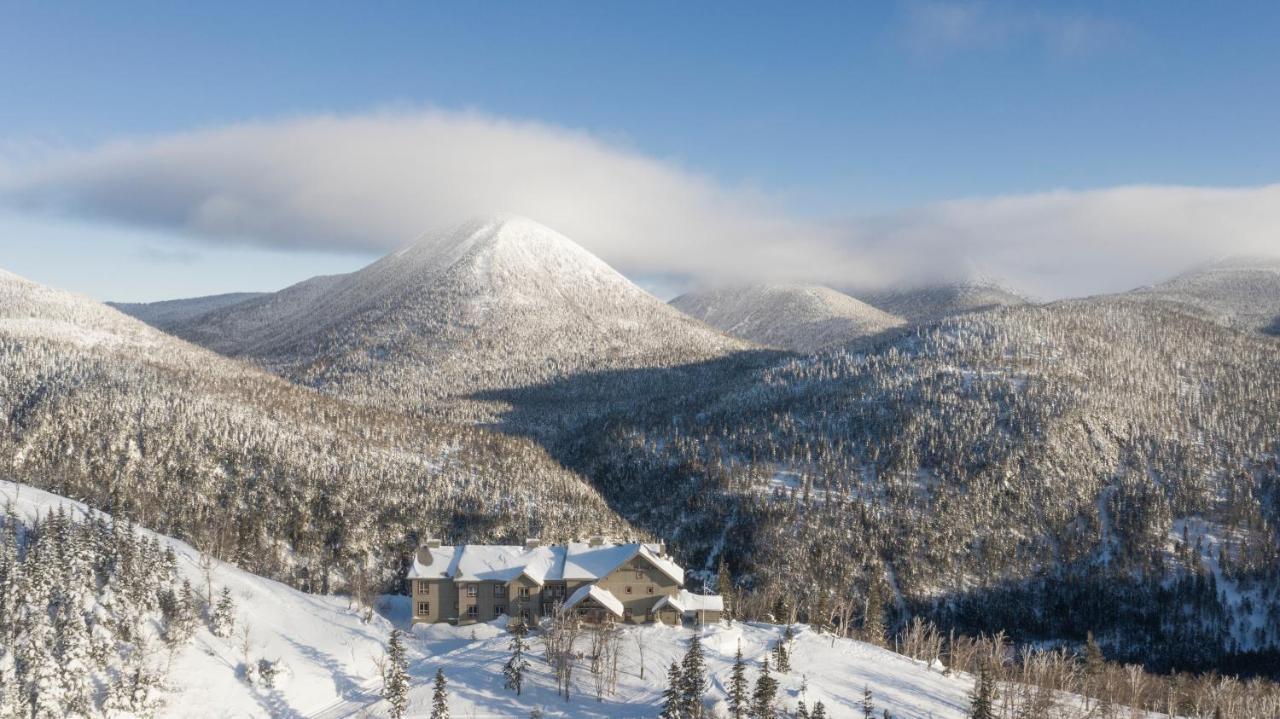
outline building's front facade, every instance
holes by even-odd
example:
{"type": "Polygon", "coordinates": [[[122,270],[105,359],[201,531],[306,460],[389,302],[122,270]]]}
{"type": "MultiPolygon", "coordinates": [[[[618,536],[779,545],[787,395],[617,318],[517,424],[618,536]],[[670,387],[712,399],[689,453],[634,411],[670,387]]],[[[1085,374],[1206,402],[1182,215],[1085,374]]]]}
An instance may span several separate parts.
{"type": "MultiPolygon", "coordinates": [[[[532,539],[523,546],[469,545],[445,546],[430,540],[417,549],[408,577],[414,623],[447,622],[461,624],[489,621],[505,615],[535,623],[561,609],[591,618],[628,623],[641,623],[658,620],[673,621],[671,598],[695,596],[683,590],[684,571],[666,554],[663,544],[613,544],[597,538],[585,543],[573,542],[562,545],[543,545],[532,539]],[[665,616],[657,610],[666,606],[665,616]]],[[[720,620],[719,609],[682,614],[700,622],[720,620]]],[[[718,598],[705,597],[697,605],[722,607],[718,598]]]]}

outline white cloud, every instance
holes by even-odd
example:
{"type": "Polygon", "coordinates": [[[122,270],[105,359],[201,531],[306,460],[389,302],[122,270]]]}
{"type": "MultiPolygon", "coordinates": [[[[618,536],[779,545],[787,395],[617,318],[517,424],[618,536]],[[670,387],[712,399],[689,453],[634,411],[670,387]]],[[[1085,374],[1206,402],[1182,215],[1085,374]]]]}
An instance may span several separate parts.
{"type": "Polygon", "coordinates": [[[395,249],[430,229],[497,212],[527,215],[558,229],[629,273],[675,273],[703,276],[749,272],[751,267],[771,267],[781,274],[802,273],[821,230],[769,209],[768,199],[746,190],[729,190],[685,169],[604,142],[591,135],[531,122],[514,122],[474,113],[427,111],[253,123],[113,144],[31,165],[0,186],[0,193],[10,204],[177,231],[212,241],[364,251],[395,249]]]}
{"type": "Polygon", "coordinates": [[[1280,254],[1280,185],[1253,188],[1127,187],[956,201],[848,221],[822,221],[787,214],[759,192],[722,186],[704,176],[581,132],[475,114],[428,111],[251,123],[120,143],[13,166],[0,183],[0,202],[20,208],[48,210],[80,218],[141,226],[214,244],[251,244],[274,249],[337,249],[361,253],[388,251],[425,232],[481,214],[508,212],[527,215],[560,230],[629,275],[669,289],[682,283],[764,279],[816,281],[843,287],[871,286],[982,273],[1044,297],[1119,290],[1159,280],[1195,263],[1230,254],[1280,254]]]}

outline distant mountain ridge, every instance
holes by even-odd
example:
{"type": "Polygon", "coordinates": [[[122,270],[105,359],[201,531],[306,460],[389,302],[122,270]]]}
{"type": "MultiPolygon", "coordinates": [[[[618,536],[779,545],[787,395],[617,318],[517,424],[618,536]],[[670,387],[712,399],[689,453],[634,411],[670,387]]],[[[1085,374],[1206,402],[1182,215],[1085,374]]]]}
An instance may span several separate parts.
{"type": "Polygon", "coordinates": [[[857,298],[879,309],[915,323],[931,321],[954,315],[1003,307],[1015,307],[1030,304],[1029,300],[1013,290],[991,281],[977,280],[975,281],[935,284],[916,287],[853,293],[857,298]]]}
{"type": "Polygon", "coordinates": [[[319,278],[210,312],[173,327],[174,334],[227,355],[252,359],[295,381],[370,403],[417,407],[486,390],[524,386],[575,373],[642,367],[662,367],[706,360],[753,347],[749,343],[724,335],[656,299],[571,240],[532,220],[507,216],[474,220],[448,232],[435,234],[353,273],[319,278]]]}
{"type": "Polygon", "coordinates": [[[207,313],[261,296],[266,293],[254,292],[237,292],[191,298],[138,303],[112,302],[105,303],[109,306],[161,330],[166,330],[207,313]]]}
{"type": "Polygon", "coordinates": [[[905,324],[902,319],[828,287],[802,284],[751,284],[686,293],[670,301],[672,306],[729,334],[758,344],[803,352],[808,352],[875,334],[905,324]]]}
{"type": "Polygon", "coordinates": [[[1280,336],[1280,257],[1233,257],[1196,268],[1165,282],[1128,293],[1128,297],[1146,300],[1164,300],[1188,307],[1219,323],[1280,336]]]}

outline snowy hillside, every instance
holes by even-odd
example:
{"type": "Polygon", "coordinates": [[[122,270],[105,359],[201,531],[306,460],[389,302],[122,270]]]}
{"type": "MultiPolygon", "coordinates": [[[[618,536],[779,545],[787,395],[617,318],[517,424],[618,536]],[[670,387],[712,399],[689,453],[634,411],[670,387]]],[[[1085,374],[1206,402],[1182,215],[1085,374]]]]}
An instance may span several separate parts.
{"type": "Polygon", "coordinates": [[[665,366],[709,359],[749,347],[676,311],[644,291],[572,241],[530,219],[502,217],[473,221],[444,234],[434,235],[349,275],[321,278],[201,316],[174,329],[177,334],[225,354],[257,359],[291,379],[344,396],[381,404],[420,407],[442,397],[462,397],[481,390],[521,386],[586,371],[665,366]]]}
{"type": "Polygon", "coordinates": [[[916,323],[928,322],[949,316],[1001,307],[1013,307],[1027,304],[1028,300],[1011,290],[991,282],[976,281],[950,284],[929,285],[924,287],[855,293],[860,300],[884,311],[916,323]]]}
{"type": "Polygon", "coordinates": [[[1212,321],[1280,336],[1280,258],[1231,258],[1188,272],[1164,283],[1130,292],[1127,297],[1148,300],[1166,300],[1189,307],[1212,321]]]}
{"type": "MultiPolygon", "coordinates": [[[[306,594],[216,561],[206,573],[201,554],[183,542],[142,530],[135,530],[174,552],[178,577],[195,588],[198,619],[194,632],[170,654],[154,646],[142,658],[163,682],[157,717],[301,717],[386,716],[387,705],[378,698],[381,685],[378,663],[393,627],[407,629],[404,597],[386,597],[381,602],[384,615],[354,607],[344,598],[306,594]],[[231,596],[230,626],[211,619],[205,594],[219,598],[225,588],[231,596]],[[275,673],[268,683],[258,671],[264,659],[275,673]]],[[[539,706],[548,717],[655,717],[661,703],[668,665],[685,655],[693,631],[702,637],[709,683],[706,702],[723,710],[734,655],[740,648],[748,663],[747,680],[754,683],[762,657],[768,656],[783,635],[781,626],[739,623],[694,629],[654,626],[624,628],[617,643],[617,689],[597,701],[595,681],[586,660],[575,672],[569,699],[559,696],[536,634],[531,638],[530,667],[521,696],[503,687],[502,667],[509,655],[509,636],[496,623],[459,628],[442,625],[415,628],[407,646],[411,687],[408,716],[426,716],[432,701],[431,679],[440,667],[449,681],[449,709],[458,717],[523,717],[539,706]]],[[[778,706],[792,710],[801,699],[811,708],[821,701],[832,718],[858,716],[864,688],[870,689],[877,714],[886,710],[899,719],[959,719],[965,717],[974,678],[856,641],[818,634],[801,625],[789,646],[790,671],[776,671],[778,706]]],[[[82,504],[23,485],[0,480],[0,505],[11,509],[18,521],[27,525],[63,506],[74,521],[83,521],[88,509],[82,504]]],[[[136,630],[158,641],[165,628],[156,613],[136,630]]],[[[1071,706],[1080,700],[1063,696],[1060,703],[1071,706]]]]}
{"type": "Polygon", "coordinates": [[[107,305],[161,330],[167,330],[178,324],[189,321],[209,312],[231,306],[262,295],[264,293],[240,292],[192,298],[142,303],[119,303],[109,302],[107,305]]]}
{"type": "Polygon", "coordinates": [[[803,352],[807,352],[875,334],[904,324],[901,319],[832,289],[816,285],[782,284],[756,284],[687,293],[671,301],[672,306],[729,334],[758,344],[803,352]]]}

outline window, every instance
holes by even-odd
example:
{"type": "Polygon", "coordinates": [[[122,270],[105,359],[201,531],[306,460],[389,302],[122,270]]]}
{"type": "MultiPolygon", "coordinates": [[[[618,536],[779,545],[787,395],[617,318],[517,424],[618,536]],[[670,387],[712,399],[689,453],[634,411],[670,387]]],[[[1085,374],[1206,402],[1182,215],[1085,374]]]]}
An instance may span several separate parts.
{"type": "Polygon", "coordinates": [[[524,599],[528,599],[530,595],[530,589],[527,587],[519,587],[518,590],[518,597],[523,600],[524,599]]]}
{"type": "Polygon", "coordinates": [[[630,587],[629,585],[625,587],[625,593],[628,594],[632,594],[633,591],[631,585],[630,587]]]}
{"type": "Polygon", "coordinates": [[[500,605],[495,605],[494,610],[495,616],[506,614],[507,609],[505,605],[498,604],[500,605]]]}
{"type": "Polygon", "coordinates": [[[530,613],[529,609],[525,608],[520,610],[520,614],[521,618],[527,622],[530,618],[530,613]]]}
{"type": "Polygon", "coordinates": [[[655,588],[651,585],[650,584],[647,588],[647,593],[651,595],[654,594],[655,588]]]}
{"type": "Polygon", "coordinates": [[[466,613],[468,617],[473,619],[478,617],[478,607],[475,605],[469,605],[467,609],[466,613]]]}
{"type": "Polygon", "coordinates": [[[477,596],[477,586],[473,584],[469,584],[466,588],[466,596],[473,598],[477,596]]]}
{"type": "Polygon", "coordinates": [[[418,593],[425,595],[430,593],[430,583],[426,580],[421,580],[417,582],[418,593]]]}
{"type": "Polygon", "coordinates": [[[633,618],[633,614],[631,609],[625,608],[623,618],[625,622],[631,622],[633,618]]]}
{"type": "Polygon", "coordinates": [[[508,592],[507,587],[503,584],[494,584],[494,594],[493,592],[495,598],[505,598],[508,592]]]}
{"type": "Polygon", "coordinates": [[[646,574],[644,569],[638,566],[635,570],[635,577],[638,581],[642,581],[646,578],[646,574]]]}
{"type": "Polygon", "coordinates": [[[453,609],[456,613],[459,607],[459,604],[457,599],[455,599],[453,605],[453,609]]]}
{"type": "Polygon", "coordinates": [[[430,612],[430,602],[418,602],[417,607],[417,614],[420,616],[428,615],[430,612]]]}

